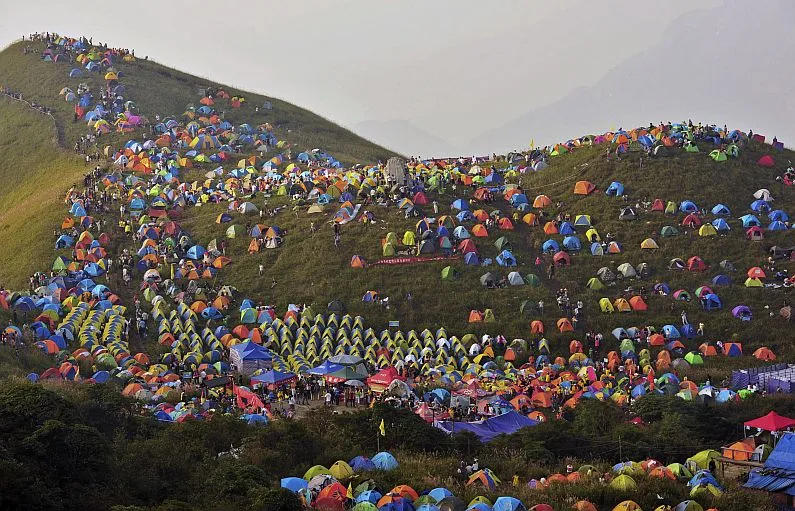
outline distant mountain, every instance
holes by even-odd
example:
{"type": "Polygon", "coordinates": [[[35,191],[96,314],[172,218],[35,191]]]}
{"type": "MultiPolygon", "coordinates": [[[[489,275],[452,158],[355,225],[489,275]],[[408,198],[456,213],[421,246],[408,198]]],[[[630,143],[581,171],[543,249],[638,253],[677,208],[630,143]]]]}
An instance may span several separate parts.
{"type": "Polygon", "coordinates": [[[532,134],[544,133],[544,140],[535,139],[538,144],[552,143],[578,135],[571,131],[574,125],[583,133],[603,131],[611,127],[629,127],[651,122],[688,119],[725,123],[732,127],[763,133],[795,146],[795,129],[791,121],[795,112],[795,70],[785,61],[795,49],[795,38],[783,37],[779,29],[782,19],[795,19],[795,4],[782,0],[771,0],[751,3],[729,2],[720,7],[692,12],[673,23],[658,44],[618,66],[592,87],[578,89],[563,99],[544,107],[532,110],[471,140],[471,150],[486,152],[524,147],[532,134]],[[748,19],[761,26],[770,26],[772,30],[760,31],[754,40],[747,40],[748,19]],[[702,28],[715,27],[708,32],[702,28]]]}
{"type": "Polygon", "coordinates": [[[431,134],[407,120],[393,120],[387,121],[369,120],[358,123],[353,127],[353,131],[363,137],[376,143],[384,145],[397,152],[407,155],[415,155],[428,156],[432,155],[453,156],[459,154],[451,143],[431,134]]]}

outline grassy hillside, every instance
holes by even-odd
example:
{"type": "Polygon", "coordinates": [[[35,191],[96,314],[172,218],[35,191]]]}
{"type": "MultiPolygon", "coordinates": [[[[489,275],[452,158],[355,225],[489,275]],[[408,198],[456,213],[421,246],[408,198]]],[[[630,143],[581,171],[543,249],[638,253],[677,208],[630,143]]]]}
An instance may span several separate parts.
{"type": "MultiPolygon", "coordinates": [[[[60,148],[71,150],[76,140],[89,132],[85,122],[73,120],[73,103],[67,103],[58,92],[64,87],[76,89],[79,83],[87,83],[97,98],[104,81],[102,73],[85,73],[81,78],[68,78],[68,72],[76,65],[65,62],[43,62],[35,55],[22,52],[26,45],[38,50],[44,49],[42,44],[18,42],[0,52],[0,85],[22,94],[25,100],[53,109],[52,117],[44,115],[20,103],[4,97],[0,99],[0,176],[7,185],[0,189],[0,261],[0,283],[13,288],[24,288],[27,276],[35,270],[48,269],[52,260],[52,230],[59,224],[64,211],[56,203],[79,177],[86,164],[60,148]]],[[[239,109],[226,109],[226,119],[235,124],[246,122],[255,125],[267,122],[273,125],[277,137],[293,145],[295,152],[320,147],[343,162],[374,162],[388,158],[392,153],[308,111],[281,100],[224,87],[230,95],[243,95],[248,101],[239,109]],[[255,105],[261,105],[266,101],[272,102],[273,110],[255,112],[255,105]]],[[[131,63],[120,61],[115,66],[124,76],[122,82],[128,90],[129,98],[137,103],[140,114],[153,120],[156,116],[180,116],[190,102],[198,105],[200,91],[217,83],[167,68],[152,61],[139,60],[131,63]]],[[[116,149],[131,138],[147,136],[148,130],[127,134],[108,133],[99,141],[100,151],[106,144],[116,149]]]]}
{"type": "Polygon", "coordinates": [[[81,179],[86,164],[72,154],[58,148],[54,120],[22,103],[0,95],[0,181],[5,184],[0,189],[0,250],[0,284],[16,289],[27,287],[25,278],[35,271],[49,268],[53,258],[53,229],[59,226],[64,215],[63,204],[64,191],[81,179]]]}
{"type": "MultiPolygon", "coordinates": [[[[522,176],[520,181],[530,200],[542,193],[562,203],[561,213],[589,214],[601,237],[613,232],[624,249],[623,253],[592,257],[585,241],[585,229],[577,229],[584,251],[572,256],[572,266],[558,269],[552,282],[546,278],[549,257],[540,268],[533,265],[545,238],[562,242],[563,235],[545,236],[541,226],[530,227],[520,222],[513,231],[493,230],[487,238],[474,238],[482,257],[495,257],[499,252],[492,244],[504,234],[510,241],[522,275],[537,273],[543,285],[484,290],[478,279],[486,270],[502,276],[511,270],[493,265],[487,268],[466,266],[460,261],[389,267],[351,268],[349,263],[354,253],[373,263],[381,257],[381,239],[391,230],[401,239],[405,230],[413,230],[417,220],[405,220],[397,209],[372,207],[378,221],[375,225],[357,222],[344,226],[341,247],[335,249],[329,220],[337,208],[332,206],[325,215],[308,215],[304,207],[296,208],[285,198],[271,198],[268,206],[286,205],[285,212],[262,221],[289,230],[282,248],[247,255],[248,237],[227,240],[233,264],[223,270],[223,278],[248,295],[276,303],[282,311],[289,302],[307,302],[323,308],[331,299],[341,299],[352,313],[361,314],[383,328],[388,319],[401,319],[404,327],[435,328],[442,326],[455,333],[503,332],[507,336],[528,338],[530,321],[538,314],[522,315],[518,311],[523,300],[544,300],[547,337],[557,341],[561,350],[571,338],[582,338],[582,333],[557,334],[554,323],[561,315],[553,299],[561,286],[585,303],[587,327],[609,334],[612,328],[648,325],[680,324],[680,312],[686,309],[692,323],[705,322],[707,339],[728,339],[733,336],[752,345],[784,346],[789,325],[778,314],[786,291],[745,288],[745,271],[765,262],[770,245],[795,246],[795,232],[766,233],[765,242],[748,242],[738,217],[747,213],[755,190],[768,187],[776,199],[773,207],[788,210],[795,197],[795,191],[774,182],[792,153],[775,153],[779,169],[763,169],[754,162],[771,147],[753,144],[745,148],[740,158],[723,163],[713,162],[705,153],[689,154],[680,151],[639,164],[640,152],[631,152],[619,161],[604,159],[604,148],[582,148],[570,154],[552,158],[549,169],[522,176]],[[737,266],[731,287],[714,288],[725,304],[722,310],[705,314],[696,299],[692,303],[674,302],[672,297],[652,296],[648,312],[602,314],[597,306],[600,297],[615,299],[627,285],[651,289],[656,282],[667,282],[673,291],[684,288],[694,295],[695,288],[709,284],[724,258],[737,266]],[[719,202],[731,208],[730,234],[705,238],[680,226],[685,214],[640,213],[639,219],[631,222],[617,220],[621,208],[644,198],[679,202],[689,199],[707,210],[706,220],[715,218],[708,211],[719,202]],[[637,280],[597,292],[584,286],[602,265],[615,270],[622,263],[648,263],[653,273],[648,281],[637,280]],[[706,272],[668,271],[670,258],[687,259],[695,254],[703,258],[710,268],[706,272]],[[498,323],[468,324],[469,309],[493,308],[498,323]],[[360,301],[367,290],[376,290],[394,301],[389,310],[360,301]],[[746,304],[754,311],[755,320],[747,323],[731,317],[730,309],[739,304],[746,304]],[[599,188],[587,198],[573,195],[574,182],[588,179],[599,188]],[[605,196],[604,191],[613,179],[624,183],[629,200],[605,196]],[[439,271],[449,263],[461,273],[455,282],[442,282],[439,271]],[[670,239],[658,236],[663,225],[676,225],[683,233],[670,239]],[[640,242],[649,236],[658,240],[660,250],[640,250],[640,242]],[[257,278],[258,264],[264,264],[265,276],[257,278]],[[312,236],[309,224],[314,221],[319,231],[312,236]],[[410,291],[415,299],[409,304],[403,297],[410,291]]],[[[214,219],[228,206],[221,204],[192,209],[183,225],[203,242],[222,239],[229,224],[215,224],[214,219]]],[[[446,195],[428,197],[439,202],[439,215],[457,213],[449,208],[455,197],[465,196],[459,187],[456,195],[448,188],[446,195]]],[[[490,205],[472,203],[472,209],[512,211],[510,205],[501,198],[490,205]]],[[[237,215],[232,222],[243,225],[260,221],[237,215]]],[[[766,227],[768,220],[764,215],[758,215],[766,227]]],[[[424,208],[433,217],[431,204],[424,208]]]]}

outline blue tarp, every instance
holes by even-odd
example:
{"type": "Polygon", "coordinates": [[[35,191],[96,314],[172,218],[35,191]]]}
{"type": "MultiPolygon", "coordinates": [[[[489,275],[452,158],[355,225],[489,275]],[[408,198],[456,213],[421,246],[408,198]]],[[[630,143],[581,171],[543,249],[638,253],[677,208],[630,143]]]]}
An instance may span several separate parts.
{"type": "Polygon", "coordinates": [[[436,421],[435,426],[448,434],[455,432],[468,431],[473,433],[483,442],[489,442],[501,434],[512,434],[522,428],[536,425],[537,421],[532,420],[514,411],[513,411],[481,421],[473,422],[466,422],[436,421]]]}
{"type": "Polygon", "coordinates": [[[795,495],[795,434],[789,433],[782,437],[767,459],[763,468],[753,470],[749,475],[749,480],[744,486],[748,488],[752,488],[788,494],[795,495]]]}

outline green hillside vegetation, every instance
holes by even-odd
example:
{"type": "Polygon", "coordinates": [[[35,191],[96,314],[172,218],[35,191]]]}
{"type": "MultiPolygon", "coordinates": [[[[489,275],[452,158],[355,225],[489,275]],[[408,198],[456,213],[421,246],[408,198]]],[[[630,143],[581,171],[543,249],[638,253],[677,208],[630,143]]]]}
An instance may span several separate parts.
{"type": "Polygon", "coordinates": [[[85,162],[58,147],[55,125],[52,118],[34,110],[22,103],[0,95],[0,179],[4,184],[0,189],[0,269],[0,284],[13,289],[23,288],[27,285],[26,278],[35,271],[48,268],[53,260],[53,229],[60,226],[63,216],[63,200],[65,191],[80,180],[85,169],[85,162]]]}
{"type": "MultiPolygon", "coordinates": [[[[383,418],[387,432],[379,446],[394,453],[401,466],[396,470],[359,473],[342,483],[354,487],[369,480],[383,493],[402,483],[421,491],[435,487],[447,487],[466,503],[480,494],[492,499],[509,491],[529,507],[544,502],[559,510],[570,509],[573,501],[586,498],[605,511],[630,498],[646,509],[656,509],[659,494],[671,503],[687,499],[690,489],[683,483],[637,475],[637,490],[619,492],[597,482],[597,475],[576,484],[553,485],[544,490],[509,487],[512,473],[526,481],[566,472],[566,464],[593,465],[595,474],[608,473],[619,448],[627,459],[655,458],[665,463],[680,462],[699,448],[718,447],[726,434],[732,435],[738,422],[774,409],[792,415],[793,401],[782,396],[747,400],[730,407],[708,408],[676,399],[648,398],[637,402],[633,410],[641,417],[655,423],[639,428],[626,422],[622,411],[612,402],[589,401],[566,413],[567,420],[544,423],[482,446],[472,434],[445,435],[410,412],[382,406],[338,415],[319,408],[310,421],[281,420],[264,427],[252,427],[234,417],[218,416],[211,420],[165,425],[136,413],[136,405],[111,385],[56,385],[9,381],[0,387],[0,425],[2,429],[0,467],[0,506],[4,509],[150,511],[246,509],[256,511],[300,511],[297,497],[279,489],[281,477],[301,477],[313,465],[331,466],[336,460],[349,460],[357,455],[372,456],[379,447],[375,437],[376,425],[383,418]],[[459,460],[475,456],[504,480],[495,492],[478,485],[467,486],[454,476],[459,460]]],[[[700,496],[702,504],[725,511],[772,510],[771,503],[764,494],[740,491],[737,482],[725,480],[729,491],[720,497],[700,496]]]]}

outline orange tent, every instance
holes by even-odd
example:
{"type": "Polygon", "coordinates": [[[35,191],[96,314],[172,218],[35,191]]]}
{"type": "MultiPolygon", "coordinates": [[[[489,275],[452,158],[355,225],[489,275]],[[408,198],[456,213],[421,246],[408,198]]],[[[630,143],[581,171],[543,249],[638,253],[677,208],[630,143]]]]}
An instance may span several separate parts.
{"type": "Polygon", "coordinates": [[[540,209],[544,208],[549,207],[552,203],[551,199],[547,196],[542,194],[538,196],[534,199],[533,206],[535,208],[540,209]]]}
{"type": "Polygon", "coordinates": [[[532,394],[531,400],[532,404],[536,407],[543,408],[550,408],[552,404],[550,392],[537,391],[532,394]]]}
{"type": "Polygon", "coordinates": [[[482,322],[483,320],[483,313],[479,311],[475,310],[472,310],[469,315],[469,320],[468,318],[469,323],[482,322]]]}
{"type": "Polygon", "coordinates": [[[251,254],[255,254],[253,253],[259,252],[259,244],[257,240],[258,239],[252,239],[252,240],[249,245],[248,249],[248,253],[251,254]]]}
{"type": "Polygon", "coordinates": [[[558,234],[559,232],[557,226],[554,221],[550,221],[545,224],[543,229],[545,234],[550,235],[558,234]]]}
{"type": "Polygon", "coordinates": [[[351,260],[350,266],[353,268],[364,268],[366,264],[364,259],[360,256],[356,255],[354,255],[351,260]]]}
{"type": "Polygon", "coordinates": [[[629,303],[634,311],[645,311],[649,308],[641,296],[634,296],[630,298],[629,303]]]}
{"type": "Polygon", "coordinates": [[[665,344],[665,340],[664,336],[658,333],[655,333],[650,336],[649,340],[649,344],[652,346],[662,346],[665,344]]]}
{"type": "Polygon", "coordinates": [[[557,326],[560,332],[569,332],[574,331],[574,329],[569,319],[564,317],[565,318],[560,318],[556,323],[557,326]]]}
{"type": "Polygon", "coordinates": [[[717,356],[717,351],[715,347],[706,343],[704,343],[699,346],[699,350],[703,356],[717,356]]]}
{"type": "Polygon", "coordinates": [[[472,229],[472,234],[477,237],[486,237],[488,236],[488,232],[486,228],[481,224],[476,224],[472,229]]]}
{"type": "Polygon", "coordinates": [[[777,358],[773,351],[766,347],[761,347],[755,350],[753,354],[757,359],[767,361],[773,361],[777,358]]]}
{"type": "Polygon", "coordinates": [[[504,217],[499,220],[498,225],[499,229],[504,230],[513,230],[514,228],[512,221],[507,217],[504,217]]]}
{"type": "Polygon", "coordinates": [[[723,449],[723,456],[729,459],[741,461],[746,461],[750,460],[754,452],[755,446],[753,438],[748,438],[744,440],[736,442],[723,449]]]}
{"type": "Polygon", "coordinates": [[[594,184],[588,181],[578,181],[574,187],[574,195],[588,195],[593,192],[596,188],[594,184]]]}
{"type": "Polygon", "coordinates": [[[526,224],[530,226],[534,226],[538,224],[538,220],[536,215],[533,213],[528,213],[524,215],[522,219],[526,224]]]}
{"type": "Polygon", "coordinates": [[[531,334],[544,334],[544,326],[541,320],[535,320],[531,322],[530,326],[531,330],[531,334]]]}

